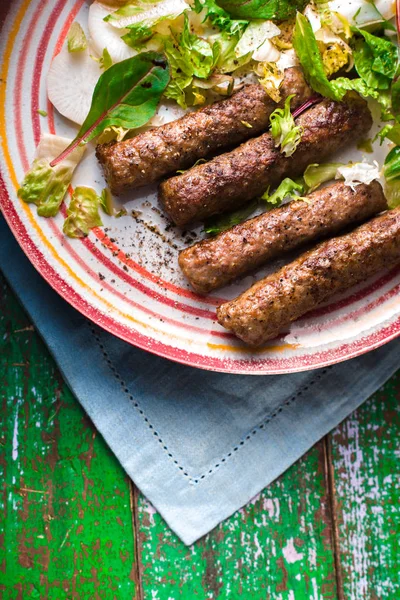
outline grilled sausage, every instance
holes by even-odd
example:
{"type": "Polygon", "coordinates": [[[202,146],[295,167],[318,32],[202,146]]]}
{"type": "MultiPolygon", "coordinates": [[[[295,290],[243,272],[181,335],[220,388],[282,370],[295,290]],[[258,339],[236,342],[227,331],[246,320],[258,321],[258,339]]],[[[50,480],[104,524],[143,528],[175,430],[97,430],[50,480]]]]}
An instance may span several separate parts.
{"type": "Polygon", "coordinates": [[[297,200],[260,215],[221,233],[217,237],[199,242],[181,252],[179,256],[179,264],[184,274],[196,291],[200,293],[206,293],[221,286],[275,258],[308,242],[335,234],[345,227],[353,223],[360,223],[387,208],[387,203],[380,184],[376,180],[369,185],[361,184],[353,190],[342,182],[334,184],[310,194],[307,201],[297,200]]]}
{"type": "MultiPolygon", "coordinates": [[[[195,112],[190,113],[179,119],[143,133],[131,139],[121,142],[97,145],[96,155],[103,167],[109,187],[113,193],[118,194],[128,189],[140,187],[151,183],[174,171],[192,166],[197,160],[226,147],[236,145],[265,131],[269,125],[269,117],[277,105],[265,92],[260,84],[252,84],[246,86],[229,98],[222,100],[195,112]]],[[[295,94],[291,104],[293,108],[301,105],[312,93],[298,67],[286,69],[281,88],[282,104],[287,96],[295,94]]]]}
{"type": "Polygon", "coordinates": [[[315,248],[273,274],[259,281],[237,298],[220,306],[216,311],[219,323],[251,346],[258,346],[273,338],[292,322],[318,306],[334,294],[344,291],[385,268],[393,265],[400,260],[400,207],[386,212],[347,234],[321,243],[315,248]]]}
{"type": "Polygon", "coordinates": [[[167,180],[160,185],[159,198],[169,216],[177,225],[182,226],[194,220],[202,220],[212,215],[235,209],[255,197],[264,193],[268,186],[276,184],[285,176],[294,177],[301,175],[308,164],[322,161],[334,152],[363,138],[372,125],[371,114],[365,102],[359,96],[347,96],[346,102],[340,103],[330,100],[324,100],[299,116],[295,122],[303,128],[302,139],[293,155],[287,158],[276,148],[272,136],[267,133],[246,142],[231,152],[223,154],[205,164],[199,165],[180,175],[167,180]]]}

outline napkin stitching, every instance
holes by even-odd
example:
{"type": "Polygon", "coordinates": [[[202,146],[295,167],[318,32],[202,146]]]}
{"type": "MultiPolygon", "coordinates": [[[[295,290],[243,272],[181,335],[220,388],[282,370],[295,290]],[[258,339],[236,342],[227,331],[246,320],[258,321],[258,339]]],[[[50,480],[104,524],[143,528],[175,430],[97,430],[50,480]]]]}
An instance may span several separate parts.
{"type": "Polygon", "coordinates": [[[228,453],[224,456],[211,468],[205,473],[196,477],[191,476],[184,467],[180,465],[162,439],[159,435],[139,404],[134,398],[126,384],[112,362],[102,342],[93,325],[86,321],[92,334],[104,357],[114,377],[122,387],[123,391],[133,403],[134,407],[138,410],[150,430],[154,430],[153,434],[171,459],[178,468],[183,476],[187,478],[190,484],[198,484],[217,469],[238,451],[248,441],[268,424],[285,408],[295,402],[300,396],[325,375],[333,366],[327,367],[320,372],[306,385],[276,408],[267,418],[254,428],[228,453]]]}

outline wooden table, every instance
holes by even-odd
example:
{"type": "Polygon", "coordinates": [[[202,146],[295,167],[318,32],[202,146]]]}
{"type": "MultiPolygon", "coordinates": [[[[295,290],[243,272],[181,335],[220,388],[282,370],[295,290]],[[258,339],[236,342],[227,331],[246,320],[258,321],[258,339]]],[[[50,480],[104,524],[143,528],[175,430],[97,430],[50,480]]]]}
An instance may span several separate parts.
{"type": "Polygon", "coordinates": [[[272,600],[318,600],[322,599],[371,600],[400,598],[397,557],[398,553],[399,514],[398,455],[400,372],[357,411],[260,495],[192,548],[185,547],[135,488],[68,389],[48,351],[10,289],[0,277],[0,372],[2,405],[0,439],[0,465],[2,489],[0,512],[0,593],[1,600],[21,599],[194,600],[217,599],[272,600]]]}

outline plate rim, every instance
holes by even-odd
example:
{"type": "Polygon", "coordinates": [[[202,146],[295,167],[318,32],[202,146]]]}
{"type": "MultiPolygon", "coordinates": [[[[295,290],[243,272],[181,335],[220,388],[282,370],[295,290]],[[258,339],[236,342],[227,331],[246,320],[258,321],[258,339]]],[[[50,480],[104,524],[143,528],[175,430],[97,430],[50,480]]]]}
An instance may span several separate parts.
{"type": "MultiPolygon", "coordinates": [[[[147,351],[155,355],[184,365],[215,372],[245,375],[273,375],[295,373],[327,367],[360,356],[385,344],[400,336],[400,317],[387,326],[383,327],[359,340],[363,345],[351,350],[352,343],[345,343],[334,349],[324,350],[322,354],[328,356],[318,359],[319,352],[315,352],[308,357],[306,364],[298,365],[296,360],[296,365],[268,366],[268,359],[251,367],[251,360],[216,357],[199,354],[167,344],[144,334],[119,322],[96,307],[88,300],[81,296],[80,292],[64,280],[62,273],[58,273],[30,237],[15,207],[5,182],[5,178],[0,167],[0,202],[3,216],[22,250],[34,267],[51,287],[55,291],[74,308],[93,323],[131,345],[147,351]],[[367,342],[373,336],[373,342],[367,342]],[[389,334],[384,334],[389,328],[389,334]]],[[[12,7],[11,4],[0,11],[0,25],[4,25],[12,7]]]]}

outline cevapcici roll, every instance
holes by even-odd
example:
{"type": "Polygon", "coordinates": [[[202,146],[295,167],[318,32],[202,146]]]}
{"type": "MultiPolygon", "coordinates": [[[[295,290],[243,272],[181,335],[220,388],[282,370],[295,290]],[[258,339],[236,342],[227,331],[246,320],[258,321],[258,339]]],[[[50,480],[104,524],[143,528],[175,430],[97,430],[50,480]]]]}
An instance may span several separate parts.
{"type": "Polygon", "coordinates": [[[269,117],[276,107],[282,104],[289,95],[294,94],[292,101],[292,108],[299,106],[313,94],[297,66],[286,70],[281,89],[282,102],[278,105],[270,98],[259,84],[248,84],[229,98],[220,101],[197,111],[189,113],[177,120],[143,133],[131,139],[121,142],[97,145],[96,155],[103,167],[108,184],[112,192],[118,194],[128,189],[137,188],[155,182],[167,174],[192,166],[197,160],[226,147],[236,145],[266,130],[269,126],[269,117]]]}
{"type": "Polygon", "coordinates": [[[400,260],[400,206],[377,217],[347,234],[321,243],[315,248],[273,274],[259,281],[237,298],[220,306],[216,311],[219,323],[251,346],[257,346],[274,337],[292,322],[318,306],[333,295],[343,291],[384,269],[393,265],[400,260]]]}
{"type": "Polygon", "coordinates": [[[221,286],[279,256],[285,251],[289,251],[314,240],[336,234],[350,224],[362,222],[387,208],[387,203],[380,184],[375,180],[370,185],[360,184],[354,190],[342,182],[337,183],[311,193],[306,201],[298,200],[267,212],[223,232],[216,237],[202,241],[180,252],[179,264],[184,274],[196,291],[200,293],[206,293],[221,286]]]}
{"type": "Polygon", "coordinates": [[[265,192],[268,186],[275,185],[287,176],[292,178],[301,175],[308,164],[322,161],[335,151],[353,144],[366,135],[372,124],[372,117],[365,101],[356,95],[346,96],[346,102],[337,102],[330,100],[325,100],[306,111],[295,120],[303,129],[302,139],[293,155],[287,159],[276,147],[272,136],[267,133],[246,142],[231,152],[223,154],[204,164],[196,166],[179,176],[172,177],[160,185],[159,198],[169,216],[178,226],[183,226],[190,222],[204,219],[212,215],[235,209],[265,192]]]}

